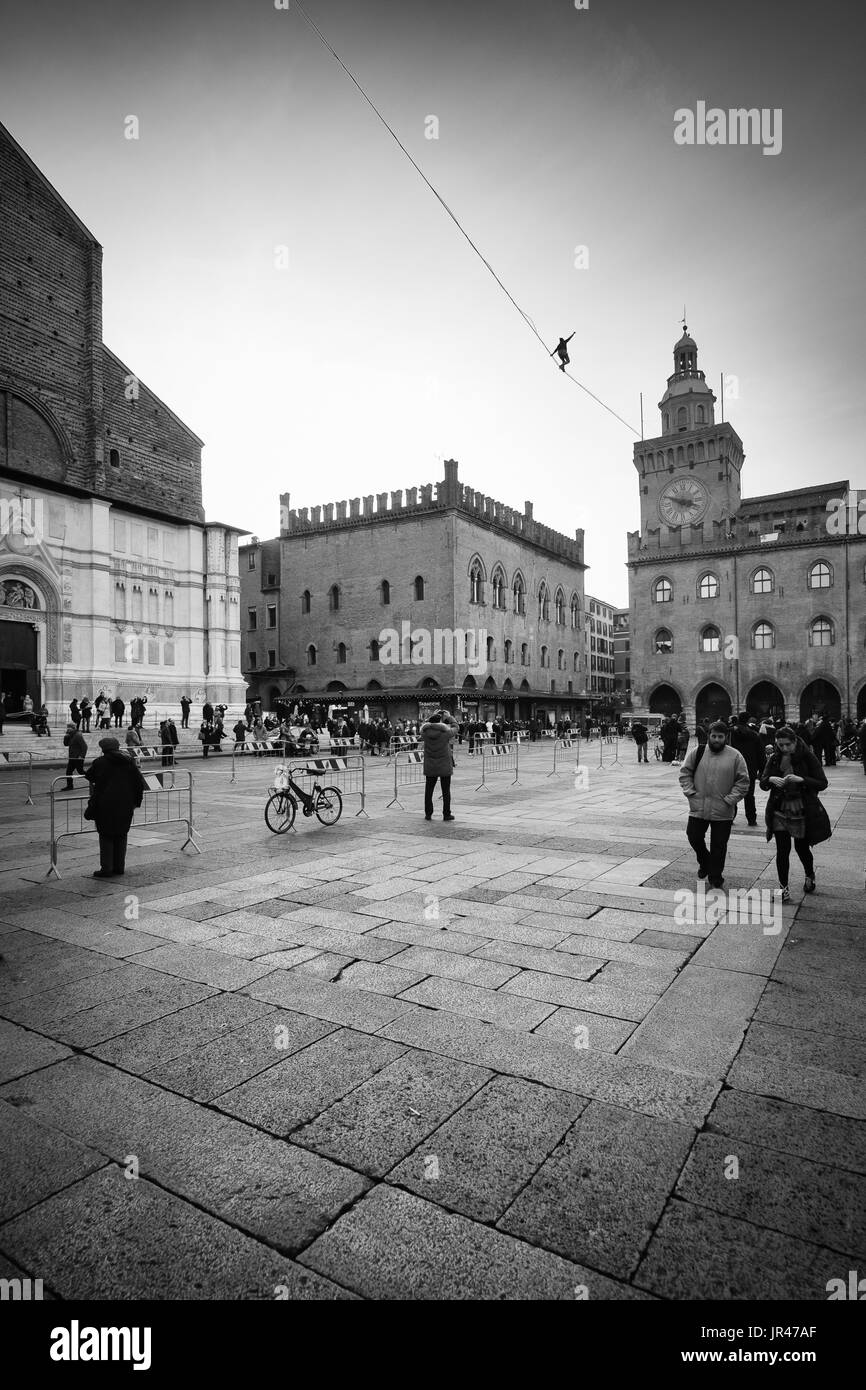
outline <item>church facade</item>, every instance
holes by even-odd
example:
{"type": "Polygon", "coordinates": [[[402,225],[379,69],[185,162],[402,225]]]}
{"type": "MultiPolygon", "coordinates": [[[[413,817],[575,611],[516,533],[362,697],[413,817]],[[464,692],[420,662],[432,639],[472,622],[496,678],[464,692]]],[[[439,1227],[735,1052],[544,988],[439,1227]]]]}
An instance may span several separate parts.
{"type": "Polygon", "coordinates": [[[641,530],[628,535],[630,650],[633,708],[642,715],[684,711],[689,724],[706,717],[726,717],[741,710],[799,720],[814,714],[866,716],[866,524],[859,496],[845,479],[753,498],[742,497],[743,443],[729,423],[715,419],[716,399],[698,365],[698,349],[687,329],[674,348],[674,370],[660,404],[662,434],[634,445],[634,463],[640,486],[641,530]]]}
{"type": "Polygon", "coordinates": [[[4,227],[0,260],[4,329],[0,347],[0,683],[10,715],[22,710],[25,696],[62,718],[73,696],[119,693],[127,703],[135,695],[147,695],[151,707],[176,705],[181,694],[233,704],[243,701],[244,685],[240,670],[238,528],[205,521],[201,495],[201,440],[102,343],[101,246],[11,136],[0,125],[0,206],[4,227]]]}

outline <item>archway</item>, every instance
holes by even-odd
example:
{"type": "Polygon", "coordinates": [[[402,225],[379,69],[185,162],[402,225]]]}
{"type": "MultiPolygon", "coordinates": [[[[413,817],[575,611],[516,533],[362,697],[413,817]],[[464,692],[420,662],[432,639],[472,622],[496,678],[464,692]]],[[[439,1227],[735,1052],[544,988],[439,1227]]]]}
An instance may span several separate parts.
{"type": "Polygon", "coordinates": [[[841,716],[841,697],[837,688],[829,681],[819,678],[809,683],[804,689],[800,698],[800,720],[804,721],[815,715],[821,714],[831,720],[838,720],[841,716]]]}
{"type": "Polygon", "coordinates": [[[715,682],[711,682],[701,690],[696,699],[695,709],[697,722],[708,719],[712,722],[719,719],[727,721],[732,713],[732,705],[730,695],[722,686],[715,682]]]}
{"type": "Polygon", "coordinates": [[[649,699],[649,709],[651,714],[663,715],[678,714],[682,711],[682,702],[679,695],[670,685],[662,684],[654,689],[649,699]]]}
{"type": "Polygon", "coordinates": [[[864,685],[858,693],[857,702],[857,716],[858,722],[866,718],[866,685],[864,685]]]}
{"type": "Polygon", "coordinates": [[[785,704],[784,697],[778,686],[769,681],[761,681],[751,688],[746,698],[746,709],[747,713],[761,719],[768,717],[785,719],[785,704]]]}

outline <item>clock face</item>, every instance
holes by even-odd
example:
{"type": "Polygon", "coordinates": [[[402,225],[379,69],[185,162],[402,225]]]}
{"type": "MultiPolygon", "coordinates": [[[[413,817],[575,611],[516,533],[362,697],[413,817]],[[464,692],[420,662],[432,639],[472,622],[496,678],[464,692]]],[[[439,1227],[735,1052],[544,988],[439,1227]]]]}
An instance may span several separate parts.
{"type": "Polygon", "coordinates": [[[704,517],[708,503],[708,494],[704,485],[692,476],[687,475],[670,480],[659,493],[658,509],[661,519],[670,526],[695,525],[704,517]]]}

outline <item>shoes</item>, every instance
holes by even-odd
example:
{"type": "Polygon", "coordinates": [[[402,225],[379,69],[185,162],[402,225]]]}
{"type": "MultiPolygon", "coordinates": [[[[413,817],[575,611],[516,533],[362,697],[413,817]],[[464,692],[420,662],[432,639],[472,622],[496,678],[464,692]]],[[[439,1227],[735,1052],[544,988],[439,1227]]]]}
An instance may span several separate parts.
{"type": "Polygon", "coordinates": [[[711,887],[717,889],[721,889],[724,884],[724,877],[715,879],[710,878],[709,882],[711,887]]]}
{"type": "Polygon", "coordinates": [[[756,827],[758,823],[757,820],[749,820],[746,824],[750,827],[756,827]]]}
{"type": "Polygon", "coordinates": [[[92,875],[95,878],[108,878],[113,876],[113,874],[104,870],[100,869],[101,870],[94,871],[92,875]]]}
{"type": "Polygon", "coordinates": [[[806,877],[804,883],[804,892],[808,894],[814,892],[816,887],[815,877],[806,877]]]}
{"type": "Polygon", "coordinates": [[[785,903],[790,901],[790,892],[788,886],[781,886],[781,901],[785,903]]]}
{"type": "Polygon", "coordinates": [[[450,815],[443,815],[443,821],[454,821],[455,819],[454,815],[448,814],[450,815]]]}
{"type": "Polygon", "coordinates": [[[702,880],[707,878],[708,874],[708,870],[703,868],[699,868],[697,874],[698,879],[702,880]]]}
{"type": "Polygon", "coordinates": [[[432,819],[432,814],[425,814],[425,820],[427,821],[431,821],[432,819]]]}

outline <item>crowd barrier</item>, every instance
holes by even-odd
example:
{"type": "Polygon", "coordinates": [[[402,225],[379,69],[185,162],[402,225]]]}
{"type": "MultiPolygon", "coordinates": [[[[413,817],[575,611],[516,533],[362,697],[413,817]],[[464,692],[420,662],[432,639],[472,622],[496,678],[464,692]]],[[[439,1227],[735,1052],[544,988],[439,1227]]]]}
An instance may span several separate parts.
{"type": "Polygon", "coordinates": [[[33,756],[32,752],[25,750],[20,751],[0,753],[0,767],[19,768],[26,768],[26,777],[14,777],[5,770],[0,773],[0,787],[14,785],[21,785],[27,787],[26,805],[34,805],[32,797],[32,772],[33,756]]]}
{"type": "Polygon", "coordinates": [[[236,781],[236,772],[239,765],[258,767],[262,758],[273,757],[279,757],[285,760],[285,751],[282,742],[257,740],[246,742],[242,745],[233,744],[231,751],[231,766],[230,783],[236,781]]]}
{"type": "Polygon", "coordinates": [[[484,748],[490,746],[493,742],[493,736],[488,732],[483,734],[474,734],[470,742],[469,735],[464,735],[467,738],[468,750],[471,756],[480,756],[484,748]]]}
{"type": "Polygon", "coordinates": [[[517,785],[519,781],[519,743],[514,741],[509,743],[484,745],[481,750],[482,766],[482,774],[481,781],[475,790],[479,790],[485,787],[487,776],[492,772],[514,771],[514,777],[510,785],[517,785]]]}
{"type": "Polygon", "coordinates": [[[418,750],[418,740],[416,736],[398,735],[393,737],[389,740],[388,749],[388,760],[389,764],[397,755],[403,752],[410,752],[418,750]]]}
{"type": "Polygon", "coordinates": [[[570,767],[576,767],[580,761],[580,735],[573,735],[555,739],[553,750],[553,763],[551,771],[547,774],[548,778],[561,775],[561,764],[570,767]],[[571,750],[575,750],[575,755],[572,762],[571,755],[571,750]]]}
{"type": "Polygon", "coordinates": [[[314,779],[324,786],[331,785],[336,787],[344,798],[348,796],[358,796],[360,800],[360,807],[355,816],[368,816],[365,807],[366,800],[365,763],[360,753],[353,756],[328,756],[313,758],[301,764],[294,764],[289,767],[289,774],[295,781],[302,777],[314,779]]]}
{"type": "Polygon", "coordinates": [[[394,755],[394,794],[391,801],[387,803],[386,810],[396,804],[402,809],[406,810],[399,798],[399,789],[405,786],[424,783],[423,761],[424,757],[423,751],[416,748],[394,755]]]}
{"type": "MultiPolygon", "coordinates": [[[[142,774],[148,789],[144,792],[141,806],[134,813],[131,830],[177,823],[186,825],[187,836],[181,847],[183,851],[190,843],[197,853],[202,853],[195,837],[193,817],[193,778],[189,769],[173,768],[169,770],[142,774]]],[[[66,779],[65,775],[54,778],[50,788],[50,848],[51,862],[46,877],[61,877],[57,868],[58,851],[61,840],[73,836],[96,833],[95,823],[84,819],[84,813],[90,797],[90,787],[64,794],[58,801],[58,791],[62,782],[65,789],[66,779]]],[[[84,781],[76,775],[75,780],[84,781]]]]}

